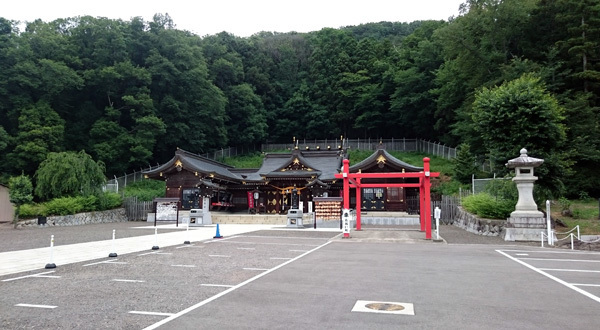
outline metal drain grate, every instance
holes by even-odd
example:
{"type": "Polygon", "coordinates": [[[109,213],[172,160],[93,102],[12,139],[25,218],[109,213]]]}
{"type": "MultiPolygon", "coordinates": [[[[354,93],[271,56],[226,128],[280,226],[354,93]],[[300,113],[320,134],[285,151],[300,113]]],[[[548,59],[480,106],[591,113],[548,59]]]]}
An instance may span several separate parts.
{"type": "Polygon", "coordinates": [[[412,303],[392,302],[370,301],[358,300],[354,306],[351,312],[359,312],[382,313],[388,314],[409,315],[414,315],[414,307],[412,303]]]}

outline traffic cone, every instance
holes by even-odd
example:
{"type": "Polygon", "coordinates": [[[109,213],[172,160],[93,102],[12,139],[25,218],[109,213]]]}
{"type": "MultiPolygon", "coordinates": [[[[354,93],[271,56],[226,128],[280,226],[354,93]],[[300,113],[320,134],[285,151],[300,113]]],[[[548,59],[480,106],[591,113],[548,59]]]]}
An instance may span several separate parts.
{"type": "Polygon", "coordinates": [[[219,224],[217,224],[216,231],[216,235],[212,238],[223,238],[223,236],[221,236],[219,229],[219,224]]]}

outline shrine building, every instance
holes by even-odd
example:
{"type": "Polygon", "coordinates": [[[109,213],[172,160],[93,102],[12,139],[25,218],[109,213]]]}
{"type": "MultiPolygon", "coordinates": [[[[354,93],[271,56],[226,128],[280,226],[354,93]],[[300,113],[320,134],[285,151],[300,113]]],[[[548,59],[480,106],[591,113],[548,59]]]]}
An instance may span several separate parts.
{"type": "MultiPolygon", "coordinates": [[[[214,211],[242,211],[250,213],[284,214],[291,208],[301,208],[305,213],[313,209],[315,198],[326,197],[342,197],[343,182],[334,176],[341,172],[343,160],[348,157],[346,150],[317,149],[301,150],[297,148],[285,153],[266,153],[259,169],[239,169],[181,149],[177,149],[172,159],[155,169],[144,172],[146,178],[166,181],[166,198],[178,198],[181,202],[180,209],[202,209],[202,197],[210,197],[210,208],[214,211]]],[[[387,188],[362,188],[362,211],[402,211],[410,213],[418,213],[418,188],[389,187],[387,188]]],[[[410,165],[392,156],[381,145],[372,155],[350,167],[350,173],[421,172],[423,168],[410,165]]],[[[365,179],[362,183],[412,183],[410,178],[394,179],[365,179]]],[[[350,204],[353,209],[356,204],[355,197],[351,197],[350,204]]],[[[350,196],[356,196],[352,191],[350,196]]]]}

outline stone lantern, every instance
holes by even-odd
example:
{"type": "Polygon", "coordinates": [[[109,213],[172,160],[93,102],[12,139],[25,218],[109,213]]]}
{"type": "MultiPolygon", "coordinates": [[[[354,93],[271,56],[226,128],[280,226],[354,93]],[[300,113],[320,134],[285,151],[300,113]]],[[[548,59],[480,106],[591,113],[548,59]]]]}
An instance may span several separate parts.
{"type": "Polygon", "coordinates": [[[507,222],[504,239],[508,241],[526,241],[539,240],[541,231],[546,228],[546,222],[543,213],[539,211],[533,197],[533,192],[534,182],[538,179],[534,174],[534,168],[539,167],[545,160],[536,158],[527,156],[527,150],[523,148],[520,152],[520,157],[509,160],[506,166],[509,168],[514,168],[516,176],[512,179],[516,184],[518,191],[518,201],[515,207],[515,210],[507,220],[507,222]]]}

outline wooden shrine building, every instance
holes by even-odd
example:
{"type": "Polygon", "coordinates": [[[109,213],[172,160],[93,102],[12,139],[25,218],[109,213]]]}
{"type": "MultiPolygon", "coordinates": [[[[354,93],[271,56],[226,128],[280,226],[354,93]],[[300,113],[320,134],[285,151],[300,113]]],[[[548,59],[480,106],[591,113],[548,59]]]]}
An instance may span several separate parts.
{"type": "MultiPolygon", "coordinates": [[[[304,212],[309,212],[309,205],[315,197],[342,197],[343,183],[334,176],[341,172],[343,159],[347,158],[347,153],[343,150],[302,150],[296,149],[286,153],[267,153],[260,168],[256,169],[238,169],[184,150],[178,149],[172,159],[155,169],[144,172],[146,178],[166,181],[166,198],[180,198],[182,209],[198,209],[202,207],[202,197],[210,197],[210,206],[212,210],[247,211],[251,213],[285,214],[290,208],[302,208],[304,212]]],[[[362,188],[362,209],[369,211],[404,211],[418,213],[418,204],[411,206],[409,200],[413,197],[417,201],[418,189],[408,188],[362,188]]],[[[350,167],[350,172],[374,173],[385,172],[420,172],[423,168],[413,166],[399,160],[384,150],[382,146],[369,157],[350,167]]],[[[409,183],[406,179],[384,179],[394,183],[409,183]]],[[[351,207],[355,207],[356,202],[354,197],[350,200],[351,207]]],[[[383,183],[375,179],[374,183],[383,183]]]]}

